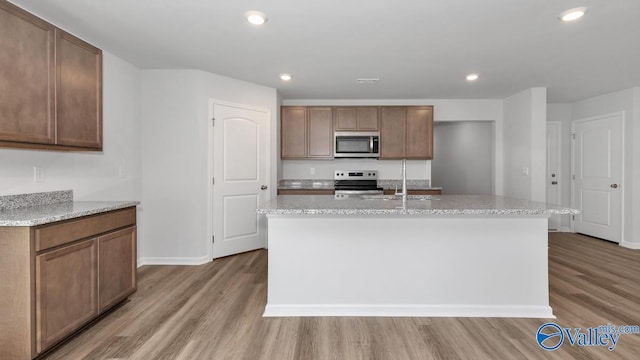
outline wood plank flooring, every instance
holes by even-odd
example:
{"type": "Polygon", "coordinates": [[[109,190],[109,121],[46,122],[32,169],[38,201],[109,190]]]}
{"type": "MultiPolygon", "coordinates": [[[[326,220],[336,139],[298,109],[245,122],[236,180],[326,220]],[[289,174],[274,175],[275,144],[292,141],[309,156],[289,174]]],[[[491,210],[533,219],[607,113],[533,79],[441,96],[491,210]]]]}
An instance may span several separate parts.
{"type": "MultiPolygon", "coordinates": [[[[572,347],[567,342],[554,352],[543,351],[536,343],[535,334],[539,326],[549,320],[541,319],[467,318],[262,318],[266,297],[267,251],[261,250],[216,260],[203,266],[145,266],[139,269],[138,291],[129,302],[49,355],[49,359],[264,359],[272,360],[307,359],[373,360],[382,359],[636,359],[640,351],[640,335],[622,335],[614,352],[602,347],[572,347]]],[[[563,327],[593,327],[601,325],[640,325],[640,251],[621,248],[615,244],[575,234],[550,233],[549,267],[550,283],[550,301],[557,319],[551,320],[563,327]]]]}

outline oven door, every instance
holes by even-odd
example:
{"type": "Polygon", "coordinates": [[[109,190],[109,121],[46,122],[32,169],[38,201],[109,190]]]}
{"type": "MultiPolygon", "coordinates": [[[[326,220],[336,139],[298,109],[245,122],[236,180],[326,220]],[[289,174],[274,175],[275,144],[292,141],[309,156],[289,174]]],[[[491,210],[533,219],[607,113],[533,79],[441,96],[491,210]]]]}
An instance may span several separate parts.
{"type": "Polygon", "coordinates": [[[334,198],[337,199],[360,198],[364,195],[383,195],[384,192],[381,190],[335,190],[335,193],[334,198]]]}
{"type": "Polygon", "coordinates": [[[369,132],[365,133],[353,132],[335,132],[335,138],[334,157],[348,157],[355,158],[359,157],[370,158],[375,158],[379,157],[379,133],[375,133],[369,132]]]}

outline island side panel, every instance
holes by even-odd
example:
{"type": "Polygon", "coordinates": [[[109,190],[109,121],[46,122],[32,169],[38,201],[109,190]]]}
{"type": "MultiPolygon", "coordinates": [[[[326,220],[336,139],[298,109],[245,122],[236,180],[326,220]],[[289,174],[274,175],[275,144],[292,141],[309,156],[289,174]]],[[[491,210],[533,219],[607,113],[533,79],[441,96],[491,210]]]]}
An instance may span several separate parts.
{"type": "Polygon", "coordinates": [[[269,215],[269,251],[268,302],[264,316],[481,316],[552,317],[548,291],[547,216],[512,217],[494,216],[449,216],[429,217],[387,216],[269,215]]]}

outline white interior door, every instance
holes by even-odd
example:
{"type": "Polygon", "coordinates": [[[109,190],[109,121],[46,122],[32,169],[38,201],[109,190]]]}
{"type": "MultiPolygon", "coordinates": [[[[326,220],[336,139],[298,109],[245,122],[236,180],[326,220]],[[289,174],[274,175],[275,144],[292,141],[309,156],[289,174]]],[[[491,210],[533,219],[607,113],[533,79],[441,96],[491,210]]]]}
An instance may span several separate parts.
{"type": "MultiPolygon", "coordinates": [[[[560,182],[560,152],[561,126],[560,122],[547,122],[547,162],[547,172],[546,170],[547,182],[546,189],[547,193],[546,202],[551,204],[560,205],[561,201],[560,182]]],[[[549,219],[548,226],[549,230],[558,230],[560,227],[561,219],[560,215],[551,215],[549,219]]]]}
{"type": "Polygon", "coordinates": [[[575,138],[573,142],[573,173],[575,177],[573,185],[573,196],[574,206],[583,210],[582,214],[575,216],[574,231],[620,243],[621,239],[622,227],[622,158],[623,154],[622,121],[622,113],[609,116],[574,122],[572,128],[575,138]]]}
{"type": "Polygon", "coordinates": [[[269,149],[268,142],[268,112],[249,108],[213,103],[214,122],[213,129],[213,237],[213,259],[260,248],[266,247],[266,233],[261,218],[256,213],[256,207],[267,199],[269,149]]]}

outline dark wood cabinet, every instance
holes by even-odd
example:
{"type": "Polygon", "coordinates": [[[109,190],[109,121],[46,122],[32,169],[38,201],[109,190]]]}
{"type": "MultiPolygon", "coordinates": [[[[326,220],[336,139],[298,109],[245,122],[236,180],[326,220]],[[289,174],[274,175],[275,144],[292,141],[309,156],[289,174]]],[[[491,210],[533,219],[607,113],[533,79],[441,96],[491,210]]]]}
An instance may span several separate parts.
{"type": "Polygon", "coordinates": [[[98,266],[97,243],[95,238],[40,255],[36,256],[36,352],[41,352],[79,328],[98,315],[98,266]]]}
{"type": "Polygon", "coordinates": [[[406,107],[381,107],[380,136],[380,159],[403,159],[406,155],[405,149],[406,135],[406,107]]]}
{"type": "Polygon", "coordinates": [[[307,157],[307,132],[306,107],[281,107],[281,159],[303,159],[307,157]]]}
{"type": "Polygon", "coordinates": [[[433,106],[410,106],[408,107],[382,107],[381,112],[380,159],[407,159],[424,160],[433,158],[433,106]]]}
{"type": "Polygon", "coordinates": [[[0,146],[7,147],[58,150],[102,150],[102,51],[10,3],[0,0],[0,54],[0,106],[0,146]]]}
{"type": "Polygon", "coordinates": [[[334,108],[335,115],[334,126],[336,131],[379,131],[379,107],[363,106],[358,106],[356,107],[338,107],[334,108]]]}
{"type": "Polygon", "coordinates": [[[56,114],[57,144],[64,145],[100,149],[102,145],[102,54],[101,50],[61,30],[56,29],[56,114]]]}
{"type": "Polygon", "coordinates": [[[334,195],[335,191],[331,189],[279,189],[278,191],[278,195],[334,195]]]}
{"type": "Polygon", "coordinates": [[[332,159],[334,154],[333,149],[334,134],[333,131],[333,112],[331,107],[310,107],[308,110],[308,132],[307,136],[308,142],[308,150],[307,157],[310,158],[332,159]]]}
{"type": "Polygon", "coordinates": [[[99,311],[103,311],[123,300],[135,291],[137,286],[136,279],[136,227],[130,227],[98,238],[99,270],[99,311]]]}
{"type": "Polygon", "coordinates": [[[125,299],[136,290],[136,207],[119,210],[31,227],[0,227],[0,271],[3,275],[0,287],[0,359],[32,359],[51,348],[125,299]]]}
{"type": "Polygon", "coordinates": [[[330,107],[281,107],[281,159],[333,159],[333,109],[330,107]]]}
{"type": "Polygon", "coordinates": [[[55,127],[53,99],[55,88],[55,61],[54,57],[55,27],[25,11],[5,1],[0,1],[0,80],[0,137],[0,141],[51,144],[55,142],[55,127]]]}

